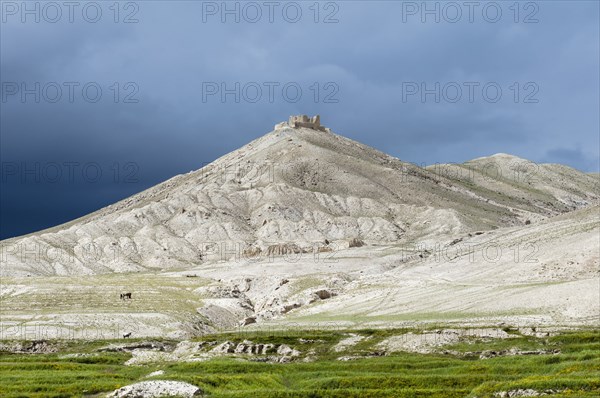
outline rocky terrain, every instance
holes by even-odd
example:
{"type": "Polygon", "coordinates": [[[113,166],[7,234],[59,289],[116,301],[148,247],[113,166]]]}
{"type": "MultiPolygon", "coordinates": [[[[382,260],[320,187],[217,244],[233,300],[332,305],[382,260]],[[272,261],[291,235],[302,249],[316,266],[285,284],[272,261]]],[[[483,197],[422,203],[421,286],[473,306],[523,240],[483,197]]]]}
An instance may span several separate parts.
{"type": "Polygon", "coordinates": [[[281,123],[271,132],[193,172],[179,176],[87,216],[47,230],[0,242],[0,338],[78,337],[101,338],[158,336],[184,338],[209,332],[236,329],[383,327],[435,322],[449,324],[586,325],[599,323],[600,214],[598,176],[556,164],[538,164],[503,153],[458,164],[439,164],[421,168],[312,124],[320,121],[314,118],[292,123],[281,123]]]}

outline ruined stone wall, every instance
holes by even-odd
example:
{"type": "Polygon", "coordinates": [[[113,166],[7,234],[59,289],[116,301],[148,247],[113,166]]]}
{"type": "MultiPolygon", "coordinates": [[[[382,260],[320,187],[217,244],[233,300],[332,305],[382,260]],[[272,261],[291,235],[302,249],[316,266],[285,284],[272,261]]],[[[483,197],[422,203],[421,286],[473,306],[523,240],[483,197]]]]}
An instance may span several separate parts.
{"type": "Polygon", "coordinates": [[[308,117],[307,115],[292,115],[287,122],[283,122],[275,125],[275,130],[287,127],[296,128],[308,128],[320,131],[329,132],[331,131],[320,124],[320,116],[316,115],[312,117],[308,117]]]}
{"type": "Polygon", "coordinates": [[[297,128],[301,127],[314,129],[316,130],[325,131],[325,129],[320,123],[320,116],[318,115],[309,118],[307,115],[295,115],[290,117],[288,123],[289,127],[297,128]]]}

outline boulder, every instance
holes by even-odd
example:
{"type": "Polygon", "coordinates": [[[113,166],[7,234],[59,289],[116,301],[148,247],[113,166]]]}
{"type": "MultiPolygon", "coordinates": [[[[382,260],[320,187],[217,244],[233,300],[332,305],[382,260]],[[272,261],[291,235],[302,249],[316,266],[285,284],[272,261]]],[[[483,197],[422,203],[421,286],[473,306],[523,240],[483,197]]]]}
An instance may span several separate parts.
{"type": "Polygon", "coordinates": [[[150,381],[144,381],[119,388],[106,396],[108,398],[140,398],[177,397],[195,397],[200,396],[203,394],[200,388],[191,384],[179,381],[163,380],[154,380],[150,381]]]}
{"type": "Polygon", "coordinates": [[[325,289],[320,289],[322,290],[319,290],[314,293],[319,299],[323,300],[328,299],[336,295],[335,293],[329,290],[325,289]]]}

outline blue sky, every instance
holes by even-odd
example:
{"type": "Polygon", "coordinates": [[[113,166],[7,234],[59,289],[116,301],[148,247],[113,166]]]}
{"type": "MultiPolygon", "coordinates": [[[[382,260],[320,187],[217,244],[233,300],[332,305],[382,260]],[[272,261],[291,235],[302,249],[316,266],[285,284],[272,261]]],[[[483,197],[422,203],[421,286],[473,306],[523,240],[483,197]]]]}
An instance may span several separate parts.
{"type": "Polygon", "coordinates": [[[541,162],[563,163],[587,172],[599,170],[599,1],[475,2],[338,1],[332,2],[209,2],[195,1],[77,2],[68,7],[62,2],[2,2],[0,38],[1,121],[0,153],[2,160],[0,238],[31,232],[76,218],[178,174],[195,169],[265,133],[292,113],[321,114],[322,123],[337,132],[414,163],[458,162],[502,152],[541,162]]]}

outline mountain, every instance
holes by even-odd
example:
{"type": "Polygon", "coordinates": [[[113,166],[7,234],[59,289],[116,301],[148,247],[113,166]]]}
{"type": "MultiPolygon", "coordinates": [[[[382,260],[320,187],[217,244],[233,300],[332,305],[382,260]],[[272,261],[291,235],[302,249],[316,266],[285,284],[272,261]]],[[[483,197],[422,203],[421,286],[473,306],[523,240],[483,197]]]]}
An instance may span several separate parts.
{"type": "Polygon", "coordinates": [[[455,319],[499,319],[499,315],[524,319],[538,311],[540,319],[570,323],[589,322],[598,303],[580,310],[571,308],[567,291],[598,297],[599,178],[562,165],[538,164],[510,155],[499,154],[459,164],[439,164],[421,168],[324,129],[318,119],[291,118],[269,133],[199,169],[167,181],[89,215],[57,227],[1,242],[2,312],[5,319],[26,314],[27,306],[36,305],[67,318],[84,313],[106,326],[105,312],[139,320],[138,330],[151,335],[165,332],[158,324],[168,324],[172,333],[236,326],[241,323],[313,322],[323,319],[382,324],[454,314],[455,319]],[[127,289],[145,302],[127,303],[126,312],[110,298],[127,289]],[[53,297],[44,301],[40,292],[53,297]],[[100,284],[102,293],[93,289],[100,284]],[[82,295],[90,300],[81,303],[82,295]]]}
{"type": "Polygon", "coordinates": [[[72,222],[27,236],[3,241],[2,246],[6,255],[1,275],[70,275],[176,269],[200,265],[224,247],[266,251],[270,246],[283,245],[308,249],[321,246],[325,240],[341,248],[354,238],[374,245],[411,243],[415,241],[451,239],[465,233],[522,224],[587,206],[598,199],[598,179],[561,165],[538,165],[520,158],[501,154],[474,160],[461,165],[436,165],[423,169],[336,134],[307,128],[292,128],[283,126],[194,172],[178,176],[129,198],[72,222]],[[35,248],[34,263],[27,259],[32,250],[26,248],[35,248]]]}

